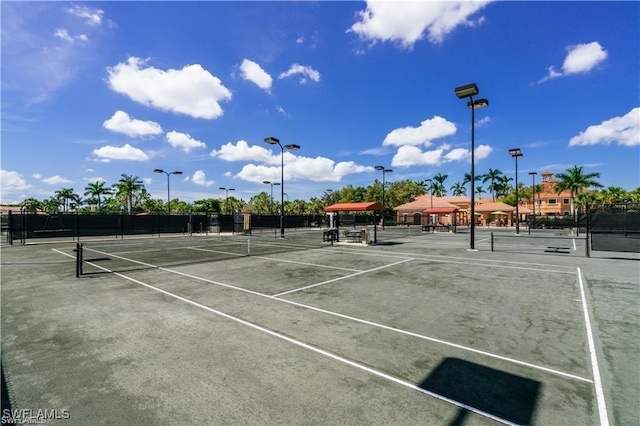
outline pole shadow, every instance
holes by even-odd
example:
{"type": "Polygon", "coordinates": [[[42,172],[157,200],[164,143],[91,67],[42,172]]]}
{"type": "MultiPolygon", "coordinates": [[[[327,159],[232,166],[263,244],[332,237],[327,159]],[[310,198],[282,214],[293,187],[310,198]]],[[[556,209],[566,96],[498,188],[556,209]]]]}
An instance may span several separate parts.
{"type": "MultiPolygon", "coordinates": [[[[522,425],[532,424],[534,418],[537,402],[543,385],[539,382],[474,363],[455,358],[445,358],[418,386],[426,390],[498,417],[511,423],[522,425]]],[[[460,408],[456,418],[449,423],[450,426],[463,425],[468,415],[468,410],[460,408]]]]}

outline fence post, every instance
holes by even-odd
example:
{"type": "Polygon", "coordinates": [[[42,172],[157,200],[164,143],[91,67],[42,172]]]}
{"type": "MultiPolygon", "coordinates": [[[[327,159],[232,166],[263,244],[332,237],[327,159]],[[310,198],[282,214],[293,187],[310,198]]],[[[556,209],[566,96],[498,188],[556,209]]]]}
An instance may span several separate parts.
{"type": "Polygon", "coordinates": [[[8,228],[7,242],[11,245],[13,245],[13,226],[12,211],[10,210],[8,211],[7,230],[8,228]]]}
{"type": "Polygon", "coordinates": [[[490,233],[491,237],[491,252],[495,251],[494,250],[494,235],[493,231],[490,233]]]}
{"type": "Polygon", "coordinates": [[[585,253],[586,257],[590,257],[590,253],[591,235],[590,228],[591,214],[590,207],[588,204],[585,206],[586,212],[586,225],[585,246],[585,253]]]}

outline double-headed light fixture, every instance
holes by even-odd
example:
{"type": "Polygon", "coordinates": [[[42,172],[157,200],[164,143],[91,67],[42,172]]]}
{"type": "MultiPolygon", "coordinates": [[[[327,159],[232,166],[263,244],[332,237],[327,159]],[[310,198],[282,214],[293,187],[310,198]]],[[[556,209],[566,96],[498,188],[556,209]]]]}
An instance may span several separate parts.
{"type": "Polygon", "coordinates": [[[489,101],[485,98],[478,99],[474,101],[473,96],[478,95],[479,91],[477,86],[474,82],[466,85],[455,88],[455,94],[459,99],[469,98],[467,105],[471,110],[471,183],[471,221],[470,250],[475,250],[475,146],[475,109],[479,109],[489,105],[489,101]]]}
{"type": "MultiPolygon", "coordinates": [[[[231,188],[219,187],[219,189],[225,191],[226,195],[225,196],[225,205],[226,203],[228,208],[229,207],[228,202],[228,195],[229,191],[235,191],[235,188],[231,188]]],[[[230,207],[229,211],[231,212],[232,209],[230,207]]]]}
{"type": "Polygon", "coordinates": [[[291,151],[300,149],[300,146],[296,144],[281,145],[280,140],[274,137],[268,137],[264,139],[265,143],[272,145],[278,145],[281,149],[281,184],[280,182],[281,190],[280,217],[280,237],[284,237],[285,232],[284,229],[284,164],[283,155],[285,150],[291,151]]]}
{"type": "Polygon", "coordinates": [[[170,175],[180,175],[184,172],[180,171],[176,171],[168,172],[162,169],[154,169],[154,173],[163,173],[167,175],[167,198],[168,214],[171,214],[170,193],[170,186],[169,179],[170,175]]]}
{"type": "Polygon", "coordinates": [[[382,186],[382,204],[384,208],[382,215],[382,229],[386,228],[385,227],[386,206],[385,199],[385,190],[386,182],[385,177],[386,173],[390,173],[394,171],[392,169],[388,169],[383,166],[379,165],[380,166],[375,166],[375,170],[382,171],[383,175],[382,186]]]}
{"type": "Polygon", "coordinates": [[[519,204],[518,183],[518,158],[523,156],[522,152],[520,148],[513,148],[508,151],[511,156],[515,159],[515,202],[516,214],[515,221],[516,235],[520,234],[519,233],[519,207],[518,209],[519,204]]]}

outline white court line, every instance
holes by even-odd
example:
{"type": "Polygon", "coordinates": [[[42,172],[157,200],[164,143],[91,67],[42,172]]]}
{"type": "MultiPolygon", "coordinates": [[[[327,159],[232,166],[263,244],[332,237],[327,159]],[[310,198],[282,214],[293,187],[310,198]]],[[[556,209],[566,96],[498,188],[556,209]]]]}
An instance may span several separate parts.
{"type": "MultiPolygon", "coordinates": [[[[561,268],[567,268],[571,269],[571,273],[574,273],[575,266],[557,265],[529,262],[511,261],[498,260],[483,258],[475,260],[475,262],[482,262],[473,264],[478,266],[493,267],[493,265],[489,265],[486,263],[512,264],[516,265],[537,266],[561,268]]],[[[378,256],[385,257],[400,257],[400,255],[404,255],[404,257],[410,256],[416,258],[420,257],[425,258],[443,258],[447,260],[452,259],[462,260],[465,264],[472,260],[471,258],[442,255],[437,255],[402,252],[395,252],[395,256],[392,255],[378,254],[378,256]]],[[[343,251],[348,252],[366,255],[366,251],[355,249],[346,249],[343,251]]],[[[332,251],[341,249],[338,248],[333,248],[332,251]]]]}
{"type": "Polygon", "coordinates": [[[409,258],[400,261],[378,267],[372,269],[361,271],[341,277],[336,278],[322,282],[310,285],[287,291],[273,295],[274,298],[291,293],[300,291],[314,287],[327,284],[359,275],[375,271],[396,265],[410,261],[415,259],[409,258]]]}
{"type": "Polygon", "coordinates": [[[260,326],[223,312],[219,311],[186,298],[151,285],[119,273],[108,270],[109,269],[93,264],[97,267],[125,279],[130,281],[197,307],[256,330],[288,342],[326,357],[382,378],[450,404],[456,406],[501,423],[509,425],[513,424],[512,422],[438,394],[419,387],[414,384],[374,369],[311,345],[260,326]]]}
{"type": "Polygon", "coordinates": [[[252,258],[261,259],[278,262],[297,264],[301,265],[312,266],[320,268],[324,268],[340,270],[355,272],[364,272],[364,271],[357,269],[340,267],[327,265],[317,264],[304,262],[294,261],[291,260],[274,258],[261,256],[251,256],[252,258]]]}
{"type": "Polygon", "coordinates": [[[584,317],[586,326],[588,343],[593,374],[593,378],[598,408],[600,422],[601,426],[608,426],[609,424],[608,416],[602,383],[599,368],[593,335],[584,287],[581,269],[577,266],[577,271],[584,317]]]}
{"type": "MultiPolygon", "coordinates": [[[[346,315],[312,306],[273,296],[239,287],[171,269],[149,265],[163,271],[187,277],[193,279],[259,296],[322,313],[394,332],[407,335],[451,347],[516,364],[576,380],[593,383],[593,381],[585,378],[549,368],[480,350],[439,339],[400,329],[388,326],[359,318],[346,315]]],[[[73,256],[60,252],[62,254],[72,257],[73,256]]],[[[107,269],[94,265],[102,269],[107,269]]]]}
{"type": "Polygon", "coordinates": [[[577,250],[576,245],[576,240],[574,239],[572,239],[573,243],[573,250],[575,251],[577,250]]]}

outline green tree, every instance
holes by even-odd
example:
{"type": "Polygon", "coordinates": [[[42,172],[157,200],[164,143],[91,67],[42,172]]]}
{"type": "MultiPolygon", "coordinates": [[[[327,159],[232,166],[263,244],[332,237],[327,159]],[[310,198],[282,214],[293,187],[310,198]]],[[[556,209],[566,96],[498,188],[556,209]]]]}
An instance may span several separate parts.
{"type": "Polygon", "coordinates": [[[145,189],[142,181],[140,181],[138,176],[122,174],[120,180],[114,185],[116,198],[120,198],[124,203],[129,214],[131,214],[135,197],[140,197],[142,189],[145,189]]]}
{"type": "Polygon", "coordinates": [[[439,197],[446,195],[447,191],[445,187],[444,183],[448,176],[447,174],[439,173],[433,177],[431,188],[432,189],[431,193],[439,197]]]}
{"type": "Polygon", "coordinates": [[[21,209],[25,210],[25,211],[34,213],[43,208],[43,204],[38,200],[34,198],[28,198],[24,200],[20,203],[20,205],[21,209]]]}
{"type": "Polygon", "coordinates": [[[602,188],[602,186],[596,179],[600,177],[600,173],[583,173],[583,166],[574,166],[566,170],[565,172],[556,174],[555,176],[558,180],[555,187],[558,194],[565,190],[569,190],[571,198],[571,209],[575,216],[574,200],[576,195],[591,187],[598,188],[602,188]]]}
{"type": "Polygon", "coordinates": [[[226,213],[232,211],[231,203],[227,202],[230,198],[226,198],[221,201],[217,199],[209,198],[194,201],[194,211],[201,213],[207,213],[222,212],[226,213]]]}
{"type": "MultiPolygon", "coordinates": [[[[469,173],[464,173],[464,176],[462,184],[464,187],[466,184],[471,182],[471,174],[469,173]]],[[[482,180],[483,176],[481,175],[475,175],[474,178],[474,183],[476,183],[482,180]]]]}
{"type": "Polygon", "coordinates": [[[449,189],[451,189],[453,196],[466,196],[466,188],[465,188],[463,183],[457,182],[449,189]]]}
{"type": "Polygon", "coordinates": [[[496,199],[496,193],[498,189],[498,184],[500,181],[500,177],[504,174],[500,170],[496,169],[492,169],[490,168],[488,172],[482,176],[482,183],[491,182],[488,188],[492,196],[492,200],[495,201],[496,199]]]}
{"type": "Polygon", "coordinates": [[[273,212],[275,215],[276,210],[270,196],[267,192],[263,191],[250,199],[248,204],[252,212],[259,214],[270,214],[273,212]]]}
{"type": "Polygon", "coordinates": [[[69,202],[74,199],[77,195],[72,188],[62,188],[55,192],[55,196],[60,202],[63,208],[63,212],[67,213],[69,206],[69,202]]]}
{"type": "Polygon", "coordinates": [[[101,206],[101,196],[109,195],[113,194],[112,189],[106,186],[104,182],[97,181],[89,184],[85,187],[84,195],[97,199],[97,209],[99,210],[101,206]]]}
{"type": "Polygon", "coordinates": [[[55,197],[51,197],[46,199],[42,201],[42,208],[46,213],[53,214],[58,213],[61,205],[62,205],[60,199],[59,199],[55,197]]]}
{"type": "Polygon", "coordinates": [[[624,203],[630,200],[630,195],[621,187],[610,186],[597,193],[602,202],[606,204],[613,204],[624,203]]]}

